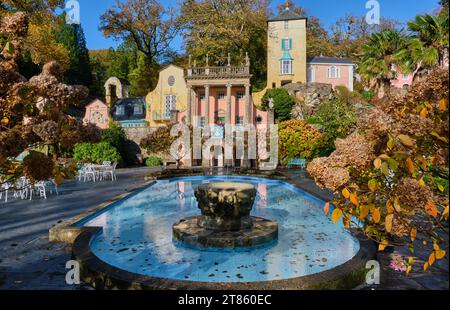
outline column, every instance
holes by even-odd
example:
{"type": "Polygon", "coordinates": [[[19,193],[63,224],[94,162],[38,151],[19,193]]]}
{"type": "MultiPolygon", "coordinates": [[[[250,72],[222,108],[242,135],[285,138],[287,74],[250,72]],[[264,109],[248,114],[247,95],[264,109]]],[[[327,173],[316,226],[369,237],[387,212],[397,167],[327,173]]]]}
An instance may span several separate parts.
{"type": "Polygon", "coordinates": [[[251,101],[250,88],[250,84],[246,84],[245,87],[246,104],[245,109],[245,125],[251,125],[251,101]]]}
{"type": "Polygon", "coordinates": [[[224,164],[229,167],[233,166],[234,159],[233,152],[233,138],[232,125],[233,123],[231,117],[232,116],[231,109],[231,96],[232,84],[230,80],[227,84],[227,109],[226,113],[225,132],[225,150],[224,154],[225,158],[224,164]]]}
{"type": "Polygon", "coordinates": [[[206,110],[205,108],[206,113],[205,120],[205,125],[209,127],[210,125],[210,96],[209,98],[210,92],[210,87],[209,85],[205,85],[205,104],[206,110]]]}
{"type": "Polygon", "coordinates": [[[187,114],[186,125],[188,125],[188,126],[192,124],[192,90],[191,86],[188,86],[187,89],[187,114]]]}
{"type": "MultiPolygon", "coordinates": [[[[252,126],[252,120],[251,105],[250,84],[251,83],[247,83],[246,85],[245,83],[245,93],[246,99],[245,112],[244,123],[246,130],[250,130],[250,126],[252,126]]],[[[251,167],[251,163],[249,159],[249,148],[246,148],[244,152],[244,158],[241,162],[241,166],[244,168],[249,168],[251,167]]],[[[249,131],[246,138],[250,141],[250,133],[249,131]]],[[[244,135],[244,140],[245,138],[245,133],[244,135]]]]}
{"type": "Polygon", "coordinates": [[[230,125],[232,124],[231,115],[231,94],[232,86],[231,82],[228,82],[227,85],[227,96],[226,103],[227,101],[226,119],[226,125],[230,125]]]}

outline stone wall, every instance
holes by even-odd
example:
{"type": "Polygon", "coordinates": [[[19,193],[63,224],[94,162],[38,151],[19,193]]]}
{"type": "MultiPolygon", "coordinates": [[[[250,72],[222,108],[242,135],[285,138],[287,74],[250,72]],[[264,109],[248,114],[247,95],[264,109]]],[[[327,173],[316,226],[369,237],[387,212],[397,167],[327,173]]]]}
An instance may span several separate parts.
{"type": "Polygon", "coordinates": [[[156,128],[146,127],[130,127],[128,128],[123,128],[129,141],[127,145],[127,150],[131,153],[138,154],[142,154],[145,156],[149,156],[147,155],[145,150],[140,148],[140,143],[142,139],[143,138],[156,130],[156,128]]]}
{"type": "Polygon", "coordinates": [[[319,106],[324,102],[331,100],[335,98],[335,93],[331,84],[315,83],[290,83],[282,87],[289,91],[290,95],[295,97],[296,101],[292,112],[292,117],[295,119],[304,120],[311,116],[315,112],[316,112],[319,106]]]}

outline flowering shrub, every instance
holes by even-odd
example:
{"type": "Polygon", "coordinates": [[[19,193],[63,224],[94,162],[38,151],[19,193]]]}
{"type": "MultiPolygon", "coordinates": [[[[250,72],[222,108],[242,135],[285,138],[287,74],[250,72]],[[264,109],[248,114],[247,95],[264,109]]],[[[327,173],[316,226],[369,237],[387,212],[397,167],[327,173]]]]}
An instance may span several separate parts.
{"type": "Polygon", "coordinates": [[[29,179],[35,181],[39,181],[46,180],[50,179],[53,175],[54,163],[51,158],[42,153],[38,152],[32,152],[24,158],[23,163],[23,174],[29,179]]]}
{"type": "Polygon", "coordinates": [[[283,164],[287,164],[292,158],[299,158],[312,159],[317,153],[317,151],[322,142],[323,136],[319,131],[303,121],[297,120],[289,120],[291,121],[286,121],[279,124],[279,150],[280,162],[283,164]]]}
{"type": "Polygon", "coordinates": [[[165,127],[160,127],[146,137],[141,140],[140,146],[145,149],[146,149],[148,153],[156,154],[163,153],[169,153],[171,145],[177,138],[170,135],[171,126],[163,126],[165,127]]]}
{"type": "Polygon", "coordinates": [[[121,163],[122,159],[117,149],[112,146],[106,142],[101,142],[96,144],[84,143],[75,145],[74,152],[74,159],[81,162],[90,163],[100,164],[104,161],[108,161],[112,162],[121,163]]]}
{"type": "MultiPolygon", "coordinates": [[[[32,158],[19,164],[13,159],[27,149],[37,149],[45,145],[50,145],[55,159],[58,155],[71,151],[71,147],[92,133],[92,128],[87,128],[86,133],[78,122],[64,113],[70,105],[74,105],[88,96],[88,88],[81,86],[70,86],[63,83],[63,72],[60,65],[54,61],[43,65],[42,73],[27,80],[19,71],[19,67],[16,62],[22,55],[22,47],[28,33],[28,17],[25,13],[20,12],[12,14],[5,14],[0,21],[0,170],[6,179],[11,180],[20,176],[22,169],[30,178],[40,179],[55,173],[47,158],[41,166],[32,158]],[[35,173],[30,169],[34,168],[40,170],[35,173]]],[[[57,172],[58,179],[70,174],[57,172]]]]}
{"type": "MultiPolygon", "coordinates": [[[[437,260],[446,257],[448,250],[448,198],[448,144],[449,138],[448,85],[449,79],[447,70],[436,70],[419,84],[414,84],[410,92],[402,98],[387,98],[379,102],[376,107],[359,122],[357,130],[345,139],[336,140],[336,151],[326,158],[317,158],[308,165],[307,170],[315,179],[318,184],[337,193],[339,197],[331,202],[335,207],[331,215],[332,221],[337,222],[342,219],[345,226],[349,227],[352,219],[356,218],[363,223],[362,230],[366,236],[379,243],[380,252],[390,245],[407,245],[413,253],[415,247],[423,247],[429,250],[429,257],[423,266],[425,270],[437,260]]],[[[330,202],[324,208],[327,216],[330,210],[330,202]]],[[[408,266],[408,273],[414,264],[408,266]]]]}

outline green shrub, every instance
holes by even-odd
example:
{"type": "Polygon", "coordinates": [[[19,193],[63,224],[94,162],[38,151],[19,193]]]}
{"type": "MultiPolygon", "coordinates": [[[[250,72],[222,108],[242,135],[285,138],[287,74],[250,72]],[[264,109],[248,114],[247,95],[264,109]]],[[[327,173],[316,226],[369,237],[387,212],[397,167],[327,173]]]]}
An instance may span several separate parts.
{"type": "Polygon", "coordinates": [[[107,142],[101,142],[94,144],[86,143],[80,144],[76,144],[74,150],[74,159],[81,162],[88,163],[100,164],[104,161],[108,161],[120,163],[123,161],[117,149],[107,142]]]}
{"type": "Polygon", "coordinates": [[[285,166],[292,158],[301,158],[310,159],[315,157],[322,143],[323,136],[320,131],[303,121],[297,120],[289,120],[279,124],[279,152],[280,162],[285,166]]]}
{"type": "Polygon", "coordinates": [[[125,132],[121,126],[114,122],[109,123],[109,128],[103,130],[101,134],[101,142],[108,142],[112,146],[116,148],[124,162],[124,164],[128,166],[136,164],[136,156],[129,151],[126,146],[128,141],[125,132]]]}
{"type": "Polygon", "coordinates": [[[269,89],[265,94],[262,99],[262,106],[264,110],[268,110],[268,103],[270,97],[274,100],[274,105],[275,119],[280,122],[291,119],[292,110],[295,102],[294,97],[290,96],[287,90],[282,88],[276,88],[274,89],[269,89]]]}
{"type": "Polygon", "coordinates": [[[145,162],[146,166],[151,167],[155,167],[160,166],[162,165],[162,161],[159,157],[153,156],[149,157],[148,157],[145,162]]]}
{"type": "Polygon", "coordinates": [[[347,136],[355,126],[357,122],[357,116],[352,106],[348,102],[348,97],[344,95],[344,98],[340,97],[322,104],[313,116],[308,119],[308,124],[318,125],[324,134],[322,144],[319,149],[319,156],[329,156],[335,149],[335,142],[337,138],[343,138],[347,136]]]}
{"type": "Polygon", "coordinates": [[[373,91],[367,90],[363,90],[362,92],[361,90],[361,95],[365,101],[366,100],[367,102],[371,102],[374,97],[375,97],[375,93],[373,91]]]}

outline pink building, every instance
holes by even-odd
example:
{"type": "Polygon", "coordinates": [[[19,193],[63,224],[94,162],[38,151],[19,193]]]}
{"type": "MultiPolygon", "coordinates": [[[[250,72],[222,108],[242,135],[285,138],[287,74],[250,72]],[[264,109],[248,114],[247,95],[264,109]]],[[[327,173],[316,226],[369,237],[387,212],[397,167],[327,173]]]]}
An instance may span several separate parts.
{"type": "Polygon", "coordinates": [[[393,70],[397,72],[397,74],[396,79],[391,80],[391,84],[393,87],[400,88],[407,90],[408,90],[411,85],[412,85],[414,76],[413,74],[404,74],[394,66],[393,69],[393,70]]]}
{"type": "Polygon", "coordinates": [[[86,112],[83,121],[84,125],[89,123],[94,124],[101,129],[104,129],[108,128],[109,122],[109,117],[108,108],[106,104],[98,99],[96,99],[90,103],[86,107],[86,112]]]}
{"type": "Polygon", "coordinates": [[[334,87],[339,86],[345,86],[352,92],[354,88],[353,84],[354,80],[354,63],[350,59],[344,58],[325,57],[322,56],[318,57],[309,57],[307,60],[307,79],[308,83],[321,83],[330,84],[334,87]]]}
{"type": "MultiPolygon", "coordinates": [[[[222,124],[227,123],[227,86],[209,86],[209,92],[202,87],[193,88],[193,116],[198,118],[198,126],[203,127],[209,122],[209,125],[222,124]],[[209,93],[209,100],[205,97],[207,92],[209,93]]],[[[229,124],[239,126],[245,124],[246,112],[246,107],[247,101],[245,87],[237,85],[230,88],[230,112],[231,116],[229,124]]],[[[267,112],[258,110],[253,103],[251,95],[249,99],[250,102],[248,106],[250,112],[249,123],[253,125],[267,124],[268,121],[267,112]]]]}

